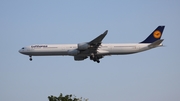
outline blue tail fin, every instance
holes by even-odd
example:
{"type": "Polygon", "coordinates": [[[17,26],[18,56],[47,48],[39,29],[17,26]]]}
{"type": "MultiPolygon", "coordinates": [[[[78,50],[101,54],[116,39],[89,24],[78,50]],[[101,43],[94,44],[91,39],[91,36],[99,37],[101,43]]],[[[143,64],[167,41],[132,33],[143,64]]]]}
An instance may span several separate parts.
{"type": "Polygon", "coordinates": [[[160,39],[162,35],[163,31],[165,27],[166,26],[158,26],[145,40],[139,43],[152,43],[160,39]]]}

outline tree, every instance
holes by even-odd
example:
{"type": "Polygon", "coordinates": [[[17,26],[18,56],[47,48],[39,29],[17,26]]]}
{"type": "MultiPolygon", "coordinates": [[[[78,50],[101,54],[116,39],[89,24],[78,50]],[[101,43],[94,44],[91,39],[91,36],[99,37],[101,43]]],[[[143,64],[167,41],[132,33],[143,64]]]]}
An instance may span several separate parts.
{"type": "Polygon", "coordinates": [[[54,95],[48,96],[49,101],[87,101],[89,100],[84,98],[84,100],[81,96],[81,98],[76,98],[76,96],[72,96],[72,94],[63,96],[63,95],[64,94],[60,93],[59,97],[53,96],[54,95]]]}

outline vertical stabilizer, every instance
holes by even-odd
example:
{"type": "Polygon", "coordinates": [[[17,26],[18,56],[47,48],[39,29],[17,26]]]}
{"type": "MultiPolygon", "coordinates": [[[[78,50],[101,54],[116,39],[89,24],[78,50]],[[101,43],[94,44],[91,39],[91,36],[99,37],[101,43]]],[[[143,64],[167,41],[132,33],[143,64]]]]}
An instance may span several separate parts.
{"type": "Polygon", "coordinates": [[[152,43],[160,39],[163,33],[163,31],[165,27],[166,26],[158,26],[145,40],[139,43],[152,43]]]}

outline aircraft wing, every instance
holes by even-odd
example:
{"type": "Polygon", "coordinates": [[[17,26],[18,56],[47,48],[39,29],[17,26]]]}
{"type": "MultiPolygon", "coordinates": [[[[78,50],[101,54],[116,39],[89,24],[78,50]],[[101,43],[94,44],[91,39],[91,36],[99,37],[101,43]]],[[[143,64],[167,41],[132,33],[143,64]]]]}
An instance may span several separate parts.
{"type": "Polygon", "coordinates": [[[108,30],[105,31],[105,32],[94,39],[91,41],[87,43],[90,45],[90,48],[84,51],[86,54],[86,52],[91,53],[96,53],[99,46],[101,45],[102,41],[107,34],[108,32],[108,30]]]}
{"type": "Polygon", "coordinates": [[[108,30],[107,30],[102,34],[100,35],[96,38],[89,42],[90,45],[94,45],[101,44],[101,42],[107,34],[108,32],[108,30]]]}
{"type": "Polygon", "coordinates": [[[101,45],[102,41],[107,34],[108,32],[108,30],[105,31],[105,32],[94,39],[91,41],[86,43],[90,45],[91,46],[87,49],[82,51],[81,52],[79,55],[83,54],[87,54],[90,55],[91,53],[96,54],[97,52],[98,47],[101,45]]]}

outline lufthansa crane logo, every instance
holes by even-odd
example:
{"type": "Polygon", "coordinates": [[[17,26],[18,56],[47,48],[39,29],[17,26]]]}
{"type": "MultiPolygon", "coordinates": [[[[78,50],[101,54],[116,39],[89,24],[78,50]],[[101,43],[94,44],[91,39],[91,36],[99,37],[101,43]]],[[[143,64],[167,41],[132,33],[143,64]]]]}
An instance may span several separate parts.
{"type": "Polygon", "coordinates": [[[158,30],[156,30],[153,34],[154,38],[158,38],[157,39],[161,37],[161,32],[158,30]]]}

